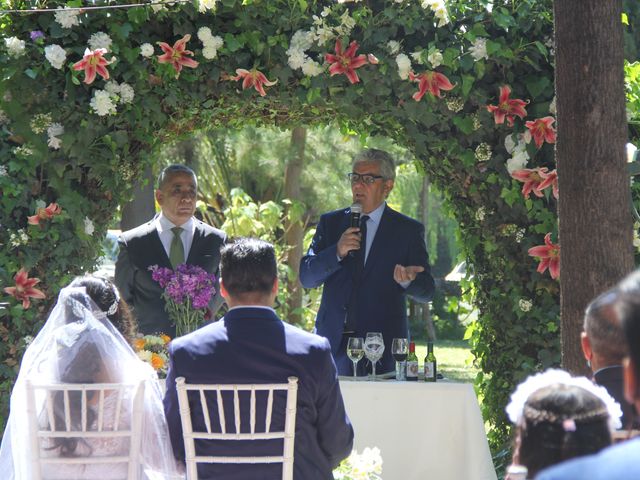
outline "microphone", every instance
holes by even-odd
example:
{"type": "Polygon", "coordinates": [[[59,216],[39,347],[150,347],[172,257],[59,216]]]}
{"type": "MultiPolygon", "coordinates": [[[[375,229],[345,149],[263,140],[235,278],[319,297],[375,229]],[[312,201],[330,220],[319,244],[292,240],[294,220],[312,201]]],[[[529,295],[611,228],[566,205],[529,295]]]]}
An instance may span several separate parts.
{"type": "MultiPolygon", "coordinates": [[[[350,227],[354,227],[359,228],[360,226],[360,219],[362,211],[362,204],[355,202],[357,203],[353,203],[350,209],[351,210],[350,221],[350,227]]],[[[356,250],[350,250],[347,254],[352,258],[355,254],[356,250]]]]}

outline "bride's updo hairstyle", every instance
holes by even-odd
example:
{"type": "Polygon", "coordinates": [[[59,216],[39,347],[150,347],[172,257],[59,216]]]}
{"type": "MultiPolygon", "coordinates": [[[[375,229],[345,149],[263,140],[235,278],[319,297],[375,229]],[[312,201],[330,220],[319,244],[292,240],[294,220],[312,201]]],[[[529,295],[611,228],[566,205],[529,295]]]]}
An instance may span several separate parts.
{"type": "Polygon", "coordinates": [[[506,410],[509,417],[516,427],[514,443],[513,464],[525,466],[528,471],[528,478],[533,478],[545,468],[576,457],[593,454],[610,445],[612,441],[611,431],[620,426],[620,418],[622,414],[620,407],[603,387],[596,385],[585,377],[572,377],[568,372],[551,369],[544,372],[531,376],[517,387],[506,410]]]}
{"type": "Polygon", "coordinates": [[[133,316],[127,304],[121,297],[115,285],[106,278],[97,276],[86,275],[75,279],[70,286],[75,287],[85,287],[87,293],[95,303],[106,315],[109,320],[123,336],[128,343],[131,344],[136,334],[136,328],[133,316]]]}

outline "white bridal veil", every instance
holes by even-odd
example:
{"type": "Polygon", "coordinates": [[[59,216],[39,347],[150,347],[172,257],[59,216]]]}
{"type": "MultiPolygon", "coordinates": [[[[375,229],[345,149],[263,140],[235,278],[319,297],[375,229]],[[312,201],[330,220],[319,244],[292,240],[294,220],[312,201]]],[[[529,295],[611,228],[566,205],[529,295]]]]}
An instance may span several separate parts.
{"type": "MultiPolygon", "coordinates": [[[[9,417],[0,448],[0,470],[3,480],[29,480],[33,478],[31,461],[27,412],[26,382],[41,383],[129,383],[144,382],[144,401],[139,478],[151,480],[184,478],[174,460],[156,375],[152,368],[138,358],[126,341],[87,294],[84,287],[76,287],[72,285],[60,291],[57,303],[44,326],[25,352],[18,377],[11,395],[9,417]]],[[[112,479],[126,479],[126,466],[96,463],[87,465],[51,465],[45,469],[44,479],[63,478],[69,480],[89,478],[112,479]]],[[[89,456],[99,451],[108,455],[125,455],[129,452],[110,452],[109,449],[128,450],[130,445],[96,444],[97,439],[80,439],[66,452],[64,445],[53,444],[40,450],[42,456],[89,456]]],[[[43,394],[41,399],[36,395],[36,410],[39,418],[46,423],[45,399],[43,394]]],[[[124,400],[122,409],[128,404],[124,400]]],[[[108,412],[105,405],[105,419],[108,412]]]]}

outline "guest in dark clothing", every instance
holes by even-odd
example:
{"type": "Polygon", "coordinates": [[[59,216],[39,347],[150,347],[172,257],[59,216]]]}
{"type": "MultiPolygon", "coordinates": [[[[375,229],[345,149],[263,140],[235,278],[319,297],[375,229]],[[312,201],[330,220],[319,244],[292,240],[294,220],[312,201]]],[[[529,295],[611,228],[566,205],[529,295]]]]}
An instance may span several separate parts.
{"type": "Polygon", "coordinates": [[[609,393],[621,406],[623,413],[622,428],[638,428],[638,423],[633,406],[625,400],[623,389],[623,359],[628,354],[621,325],[615,307],[615,302],[620,292],[614,288],[600,295],[588,305],[584,319],[584,330],[582,334],[582,348],[585,358],[593,372],[593,380],[598,384],[606,388],[609,393]]]}
{"type": "MultiPolygon", "coordinates": [[[[277,270],[274,250],[270,244],[257,239],[241,239],[222,248],[220,289],[230,309],[221,320],[175,340],[169,345],[170,363],[166,384],[165,409],[175,456],[184,460],[183,437],[175,381],[177,377],[184,376],[188,383],[286,383],[289,376],[298,377],[297,409],[294,454],[294,480],[333,480],[332,470],[351,453],[354,433],[345,411],[329,342],[324,338],[304,331],[280,320],[272,308],[278,289],[277,270]]],[[[248,479],[281,479],[282,465],[211,465],[199,465],[199,478],[248,479]]],[[[221,445],[210,442],[196,446],[196,453],[206,455],[218,454],[240,456],[273,455],[268,446],[239,445],[231,451],[220,452],[221,445]]],[[[192,410],[194,430],[203,429],[203,417],[192,410]]],[[[210,409],[217,408],[213,401],[210,409]]]]}
{"type": "MultiPolygon", "coordinates": [[[[591,455],[567,462],[541,472],[537,480],[636,480],[640,478],[640,437],[636,438],[616,444],[595,455],[591,455]]],[[[640,269],[624,279],[618,286],[619,292],[615,304],[615,310],[620,321],[628,353],[623,362],[624,389],[626,398],[636,409],[640,407],[640,269]]]]}

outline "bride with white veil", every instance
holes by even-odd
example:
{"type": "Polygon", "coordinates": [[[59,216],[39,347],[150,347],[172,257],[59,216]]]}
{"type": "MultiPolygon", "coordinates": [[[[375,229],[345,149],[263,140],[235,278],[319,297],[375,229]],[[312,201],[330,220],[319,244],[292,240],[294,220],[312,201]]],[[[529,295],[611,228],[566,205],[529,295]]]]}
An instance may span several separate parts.
{"type": "MultiPolygon", "coordinates": [[[[105,288],[114,288],[115,302],[105,311],[100,309],[84,287],[76,286],[81,282],[77,280],[61,291],[57,302],[44,326],[25,352],[18,377],[11,395],[10,413],[0,449],[0,470],[3,480],[29,480],[33,478],[27,409],[27,381],[35,384],[76,383],[144,383],[144,401],[138,478],[152,480],[184,478],[173,456],[156,375],[152,368],[138,358],[124,338],[108,319],[118,307],[119,298],[114,286],[105,281],[105,288]]],[[[114,419],[119,418],[118,429],[131,427],[122,423],[131,422],[132,398],[119,399],[106,394],[102,400],[103,412],[93,411],[97,399],[73,397],[64,400],[60,391],[53,401],[53,416],[50,402],[46,402],[44,395],[36,396],[35,406],[41,426],[47,426],[52,416],[55,424],[64,422],[65,415],[80,423],[80,410],[87,410],[86,423],[95,428],[114,429],[114,419]]],[[[96,438],[80,436],[72,439],[55,438],[44,440],[40,450],[40,457],[92,457],[129,455],[130,438],[96,438]]],[[[69,480],[93,478],[121,480],[127,478],[127,464],[96,463],[52,465],[43,472],[43,479],[64,479],[69,480]]]]}

